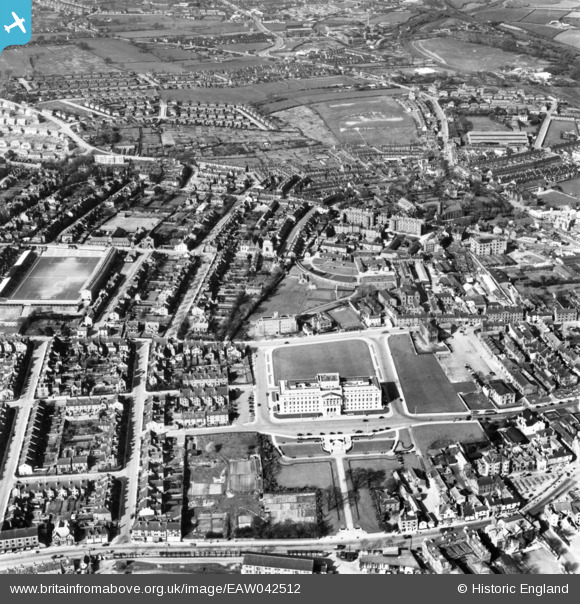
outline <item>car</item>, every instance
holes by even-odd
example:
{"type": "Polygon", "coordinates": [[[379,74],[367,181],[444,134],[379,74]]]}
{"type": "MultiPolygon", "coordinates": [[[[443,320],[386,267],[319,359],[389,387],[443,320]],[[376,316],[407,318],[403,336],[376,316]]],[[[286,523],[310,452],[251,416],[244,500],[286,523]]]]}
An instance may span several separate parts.
{"type": "Polygon", "coordinates": [[[284,343],[285,345],[291,343],[289,341],[285,341],[284,343]]]}
{"type": "Polygon", "coordinates": [[[303,433],[297,433],[297,436],[302,437],[303,435],[303,433]]]}
{"type": "Polygon", "coordinates": [[[363,422],[366,423],[370,420],[367,419],[363,419],[363,422]]]}
{"type": "Polygon", "coordinates": [[[380,416],[379,419],[385,419],[385,416],[380,416]]]}
{"type": "Polygon", "coordinates": [[[313,434],[311,433],[306,433],[307,436],[311,436],[313,434]]]}
{"type": "Polygon", "coordinates": [[[322,436],[326,434],[323,432],[318,433],[322,436]]]}
{"type": "Polygon", "coordinates": [[[355,434],[361,434],[364,432],[361,430],[357,430],[356,429],[355,434]]]}

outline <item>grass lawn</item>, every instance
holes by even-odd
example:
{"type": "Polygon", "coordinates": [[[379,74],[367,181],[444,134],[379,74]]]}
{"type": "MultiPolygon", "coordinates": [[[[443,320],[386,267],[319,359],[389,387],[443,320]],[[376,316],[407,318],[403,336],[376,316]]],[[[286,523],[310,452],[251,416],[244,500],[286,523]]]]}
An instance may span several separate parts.
{"type": "MultiPolygon", "coordinates": [[[[280,465],[280,469],[276,477],[277,482],[281,487],[292,488],[319,488],[324,490],[329,487],[338,488],[339,484],[336,474],[336,469],[334,466],[334,461],[309,462],[299,462],[286,465],[280,465]]],[[[322,498],[324,515],[326,521],[331,527],[331,533],[336,533],[344,524],[342,505],[329,511],[324,495],[322,498]]]]}
{"type": "Polygon", "coordinates": [[[320,443],[301,443],[293,444],[289,443],[287,444],[281,444],[280,446],[285,455],[289,457],[307,457],[311,455],[321,456],[328,454],[322,448],[320,443]]]}
{"type": "Polygon", "coordinates": [[[466,407],[457,394],[454,388],[435,357],[430,354],[416,355],[408,335],[404,334],[390,337],[388,342],[408,408],[410,413],[422,414],[466,411],[466,407]]]}
{"type": "Polygon", "coordinates": [[[378,440],[356,440],[353,444],[353,448],[349,451],[349,455],[356,455],[368,453],[374,453],[389,452],[392,448],[394,444],[394,440],[376,439],[378,440]]]}
{"type": "Polygon", "coordinates": [[[229,460],[234,459],[246,459],[250,454],[258,452],[258,444],[257,433],[249,432],[240,432],[238,433],[217,433],[198,435],[193,437],[196,443],[196,447],[201,451],[201,455],[195,459],[199,459],[223,460],[224,458],[229,460]],[[213,443],[215,452],[208,452],[206,449],[209,443],[213,443]]]}
{"type": "Polygon", "coordinates": [[[468,443],[483,441],[488,441],[483,430],[478,422],[449,422],[444,424],[423,425],[412,428],[414,438],[423,455],[428,455],[429,449],[438,449],[457,442],[468,443]]]}
{"type": "Polygon", "coordinates": [[[273,353],[274,376],[275,381],[293,379],[312,379],[319,373],[337,372],[343,377],[373,376],[375,372],[368,347],[364,341],[357,339],[352,340],[309,345],[285,346],[276,349],[273,353]]]}

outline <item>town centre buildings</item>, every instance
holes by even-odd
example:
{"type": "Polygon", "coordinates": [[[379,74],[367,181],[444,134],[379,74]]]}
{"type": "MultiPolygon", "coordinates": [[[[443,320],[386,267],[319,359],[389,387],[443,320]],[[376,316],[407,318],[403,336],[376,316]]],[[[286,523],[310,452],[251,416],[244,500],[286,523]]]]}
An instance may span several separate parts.
{"type": "Polygon", "coordinates": [[[379,410],[383,409],[381,388],[376,377],[353,377],[345,378],[336,373],[320,373],[312,380],[280,380],[279,389],[274,398],[277,402],[277,412],[281,415],[308,414],[319,414],[325,416],[340,415],[346,413],[365,411],[379,410]]]}

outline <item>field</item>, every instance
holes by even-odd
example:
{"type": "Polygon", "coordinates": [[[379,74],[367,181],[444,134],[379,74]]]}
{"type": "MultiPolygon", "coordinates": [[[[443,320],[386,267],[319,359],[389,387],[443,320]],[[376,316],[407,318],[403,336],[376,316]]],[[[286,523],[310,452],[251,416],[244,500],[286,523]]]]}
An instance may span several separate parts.
{"type": "Polygon", "coordinates": [[[468,116],[468,121],[472,123],[474,131],[509,131],[509,128],[504,124],[495,121],[488,117],[484,116],[468,116]]]}
{"type": "MultiPolygon", "coordinates": [[[[335,288],[329,289],[321,287],[311,290],[307,284],[301,284],[297,278],[293,277],[286,277],[280,284],[273,295],[269,298],[262,302],[252,317],[250,317],[250,321],[258,320],[262,316],[270,316],[275,310],[282,314],[303,314],[311,309],[336,300],[335,288]]],[[[339,300],[346,292],[339,290],[338,294],[339,300]]]]}
{"type": "Polygon", "coordinates": [[[559,183],[559,187],[560,186],[564,192],[577,198],[580,199],[580,177],[571,180],[559,183]]]}
{"type": "Polygon", "coordinates": [[[521,20],[522,22],[540,24],[544,25],[554,20],[558,20],[567,15],[569,11],[564,10],[552,9],[537,9],[539,10],[534,10],[523,18],[521,20]]]}
{"type": "Polygon", "coordinates": [[[535,23],[518,22],[510,24],[530,32],[553,39],[563,31],[558,28],[535,23]]]}
{"type": "Polygon", "coordinates": [[[8,48],[3,51],[0,60],[0,71],[8,71],[14,76],[22,76],[27,74],[38,73],[45,75],[63,75],[73,73],[111,72],[116,70],[89,52],[72,45],[52,46],[47,45],[39,47],[8,48]]]}
{"type": "MultiPolygon", "coordinates": [[[[280,465],[280,469],[276,477],[276,481],[280,487],[292,489],[299,488],[299,489],[318,488],[324,490],[328,488],[339,488],[339,483],[336,474],[334,462],[330,461],[310,462],[299,462],[286,465],[280,465]]],[[[323,497],[323,506],[325,514],[325,519],[332,527],[331,532],[337,532],[341,525],[344,525],[342,506],[329,510],[325,498],[323,497]]]]}
{"type": "Polygon", "coordinates": [[[398,103],[388,96],[378,96],[355,101],[336,101],[320,103],[313,107],[319,114],[336,138],[343,144],[358,145],[362,144],[377,145],[418,142],[416,125],[413,119],[398,103]]]}
{"type": "Polygon", "coordinates": [[[134,232],[143,229],[149,231],[159,224],[161,217],[131,216],[126,216],[122,213],[115,216],[101,226],[101,229],[110,232],[114,231],[120,227],[129,232],[134,232]]]}
{"type": "Polygon", "coordinates": [[[16,289],[10,297],[11,300],[39,301],[44,300],[58,300],[75,301],[80,298],[80,290],[87,281],[100,261],[101,256],[58,256],[42,255],[34,263],[16,289]]]}
{"type": "Polygon", "coordinates": [[[473,44],[447,37],[424,40],[420,42],[424,49],[438,56],[443,63],[450,66],[471,71],[494,70],[507,66],[511,68],[515,65],[523,67],[533,67],[543,64],[537,59],[524,55],[508,52],[489,46],[473,44]]]}
{"type": "Polygon", "coordinates": [[[407,11],[396,11],[390,12],[370,18],[370,24],[380,24],[384,25],[388,24],[393,25],[403,23],[407,21],[412,17],[414,13],[407,11]]]}
{"type": "Polygon", "coordinates": [[[353,448],[349,451],[348,455],[358,455],[372,453],[389,453],[395,444],[395,440],[386,440],[382,439],[372,440],[361,440],[363,439],[353,441],[353,448]]]}
{"type": "Polygon", "coordinates": [[[278,348],[273,352],[274,377],[276,382],[280,380],[303,379],[312,379],[319,373],[339,372],[342,377],[371,376],[375,375],[373,365],[367,344],[361,340],[353,339],[354,340],[295,346],[286,346],[278,348]]]}
{"type": "Polygon", "coordinates": [[[388,344],[390,348],[409,412],[413,413],[422,414],[452,412],[465,412],[466,408],[434,356],[429,354],[416,355],[413,349],[408,335],[399,335],[388,338],[388,344]]]}
{"type": "Polygon", "coordinates": [[[414,439],[421,452],[424,456],[428,455],[430,449],[438,449],[457,442],[470,443],[478,442],[488,440],[478,422],[450,422],[442,423],[426,424],[412,428],[414,439]]]}
{"type": "Polygon", "coordinates": [[[149,62],[154,62],[160,60],[153,53],[145,52],[128,42],[120,40],[107,38],[101,39],[86,40],[91,52],[96,56],[102,59],[111,59],[113,63],[126,64],[149,62]]]}
{"type": "Polygon", "coordinates": [[[545,147],[566,142],[561,135],[565,132],[573,132],[577,134],[578,132],[575,122],[571,121],[572,122],[565,121],[551,120],[543,145],[545,147]]]}
{"type": "Polygon", "coordinates": [[[580,50],[580,30],[575,29],[573,30],[564,31],[555,38],[556,41],[573,47],[580,50]]]}
{"type": "Polygon", "coordinates": [[[203,435],[196,435],[194,438],[197,448],[201,453],[195,460],[206,460],[216,461],[242,459],[246,459],[250,453],[257,453],[257,433],[215,433],[203,435]],[[209,443],[213,443],[213,447],[208,448],[209,443]]]}
{"type": "Polygon", "coordinates": [[[313,258],[311,261],[311,265],[316,269],[322,272],[328,273],[332,275],[355,277],[358,275],[358,270],[353,262],[347,261],[337,260],[326,258],[313,258]]]}
{"type": "Polygon", "coordinates": [[[283,111],[278,112],[274,115],[278,118],[291,124],[302,132],[303,135],[326,144],[333,145],[338,144],[336,139],[320,116],[308,106],[299,106],[283,111]]]}
{"type": "Polygon", "coordinates": [[[512,22],[519,21],[532,12],[529,8],[506,8],[498,7],[496,8],[483,10],[476,13],[473,15],[479,20],[489,22],[512,22]]]}
{"type": "Polygon", "coordinates": [[[361,328],[362,324],[354,311],[348,306],[330,311],[328,313],[341,329],[352,329],[361,328]]]}

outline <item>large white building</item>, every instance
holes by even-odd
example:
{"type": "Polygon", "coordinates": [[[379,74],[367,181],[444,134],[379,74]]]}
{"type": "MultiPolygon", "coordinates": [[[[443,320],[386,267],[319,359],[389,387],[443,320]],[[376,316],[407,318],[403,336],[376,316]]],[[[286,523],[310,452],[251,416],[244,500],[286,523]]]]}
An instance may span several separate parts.
{"type": "Polygon", "coordinates": [[[376,377],[363,377],[341,378],[338,373],[318,374],[314,380],[281,380],[279,384],[279,390],[277,394],[278,404],[278,413],[282,415],[317,414],[326,416],[343,414],[358,411],[382,410],[382,394],[380,386],[376,377]]]}
{"type": "Polygon", "coordinates": [[[507,241],[504,239],[485,237],[477,237],[477,236],[470,239],[470,249],[474,254],[479,256],[500,255],[505,253],[507,249],[507,241]]]}

